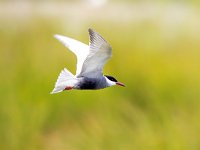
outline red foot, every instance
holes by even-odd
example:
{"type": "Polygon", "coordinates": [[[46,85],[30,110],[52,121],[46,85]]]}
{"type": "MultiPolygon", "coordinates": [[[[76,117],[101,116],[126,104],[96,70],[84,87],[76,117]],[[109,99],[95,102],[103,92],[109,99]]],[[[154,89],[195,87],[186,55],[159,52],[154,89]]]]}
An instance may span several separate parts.
{"type": "Polygon", "coordinates": [[[72,90],[74,88],[72,87],[67,87],[63,90],[72,90]]]}

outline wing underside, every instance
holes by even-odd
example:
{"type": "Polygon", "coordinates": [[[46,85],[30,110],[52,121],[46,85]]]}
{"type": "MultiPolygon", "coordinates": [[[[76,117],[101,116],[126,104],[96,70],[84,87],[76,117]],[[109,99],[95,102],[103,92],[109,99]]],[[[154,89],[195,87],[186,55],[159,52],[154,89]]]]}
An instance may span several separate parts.
{"type": "Polygon", "coordinates": [[[56,34],[54,37],[60,41],[62,43],[77,56],[77,64],[76,75],[80,74],[82,67],[83,64],[89,52],[89,46],[81,42],[71,38],[64,36],[56,34]]]}

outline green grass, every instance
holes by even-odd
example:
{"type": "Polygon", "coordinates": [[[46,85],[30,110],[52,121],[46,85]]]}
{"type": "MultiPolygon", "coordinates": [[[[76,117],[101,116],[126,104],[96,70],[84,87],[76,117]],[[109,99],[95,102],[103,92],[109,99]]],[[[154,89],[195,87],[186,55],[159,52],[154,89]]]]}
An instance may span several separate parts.
{"type": "Polygon", "coordinates": [[[34,16],[26,20],[21,20],[17,22],[10,19],[4,19],[0,25],[0,67],[1,71],[0,104],[0,149],[3,150],[65,150],[131,150],[135,149],[142,150],[150,149],[157,150],[196,150],[200,149],[200,123],[199,119],[200,113],[200,61],[199,57],[200,51],[199,34],[199,28],[193,29],[194,24],[190,23],[190,20],[185,20],[183,24],[176,25],[168,27],[161,23],[161,18],[156,19],[149,19],[142,21],[129,21],[125,23],[116,24],[115,20],[90,20],[77,30],[71,25],[63,27],[62,23],[67,23],[56,18],[43,18],[39,16],[34,16]],[[53,95],[49,94],[53,87],[57,77],[61,70],[65,67],[75,73],[75,56],[52,36],[56,33],[61,33],[83,41],[88,42],[88,37],[87,28],[92,27],[102,34],[113,47],[113,56],[106,66],[104,72],[114,76],[120,81],[126,84],[127,88],[114,87],[102,90],[94,91],[69,91],[53,95]]]}

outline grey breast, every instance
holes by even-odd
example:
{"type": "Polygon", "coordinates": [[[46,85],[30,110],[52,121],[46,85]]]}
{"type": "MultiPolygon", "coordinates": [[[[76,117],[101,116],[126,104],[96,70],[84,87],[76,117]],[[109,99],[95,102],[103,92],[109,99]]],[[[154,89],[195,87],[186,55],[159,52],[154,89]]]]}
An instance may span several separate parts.
{"type": "Polygon", "coordinates": [[[107,87],[106,79],[102,76],[103,77],[97,78],[92,78],[84,77],[80,78],[80,81],[76,87],[78,88],[76,89],[101,89],[107,87]]]}

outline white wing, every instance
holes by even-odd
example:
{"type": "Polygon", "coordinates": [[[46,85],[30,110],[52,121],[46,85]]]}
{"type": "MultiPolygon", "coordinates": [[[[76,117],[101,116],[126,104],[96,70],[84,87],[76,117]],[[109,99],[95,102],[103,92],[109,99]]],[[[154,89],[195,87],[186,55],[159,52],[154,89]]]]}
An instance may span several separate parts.
{"type": "Polygon", "coordinates": [[[82,68],[81,73],[77,76],[95,77],[102,76],[102,70],[104,66],[104,65],[108,60],[111,57],[112,53],[112,49],[110,45],[103,39],[103,37],[96,32],[91,29],[89,29],[90,42],[89,47],[89,53],[84,62],[82,68]]]}
{"type": "Polygon", "coordinates": [[[81,71],[81,70],[83,63],[85,60],[89,52],[89,46],[81,42],[71,38],[65,36],[59,35],[55,35],[54,37],[60,41],[62,43],[77,56],[77,64],[76,75],[78,75],[81,71]]]}

